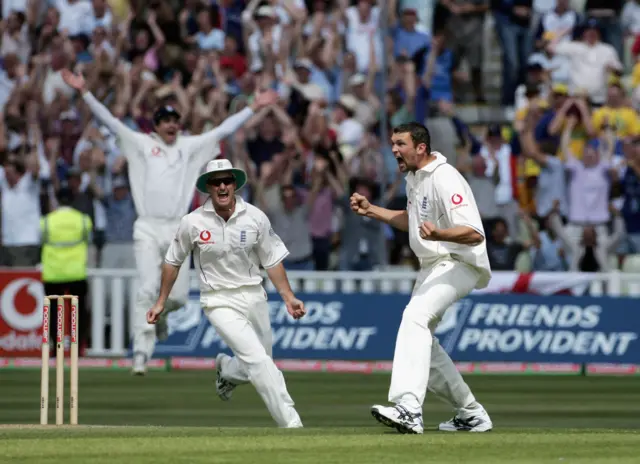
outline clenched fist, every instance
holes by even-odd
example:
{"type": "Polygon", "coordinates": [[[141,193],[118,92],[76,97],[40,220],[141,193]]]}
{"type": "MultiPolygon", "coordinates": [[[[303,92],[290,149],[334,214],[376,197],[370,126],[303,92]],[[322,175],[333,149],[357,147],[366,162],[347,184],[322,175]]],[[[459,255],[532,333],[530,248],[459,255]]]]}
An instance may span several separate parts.
{"type": "Polygon", "coordinates": [[[362,195],[355,192],[350,198],[350,206],[353,211],[359,215],[364,216],[366,215],[368,211],[372,204],[362,195]]]}
{"type": "Polygon", "coordinates": [[[432,222],[425,221],[420,225],[419,232],[421,238],[425,240],[436,240],[436,236],[437,230],[436,226],[432,222]]]}

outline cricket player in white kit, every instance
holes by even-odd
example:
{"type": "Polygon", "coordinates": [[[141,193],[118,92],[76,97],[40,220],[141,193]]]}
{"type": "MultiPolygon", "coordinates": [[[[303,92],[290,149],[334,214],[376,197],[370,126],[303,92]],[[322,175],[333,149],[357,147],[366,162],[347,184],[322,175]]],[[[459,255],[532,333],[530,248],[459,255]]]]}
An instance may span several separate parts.
{"type": "MultiPolygon", "coordinates": [[[[154,133],[146,134],[134,131],[110,113],[85,87],[84,77],[63,69],[62,76],[67,84],[81,93],[84,100],[95,116],[117,136],[120,148],[127,160],[130,183],[138,217],[134,225],[134,249],[139,281],[134,318],[133,361],[133,374],[145,375],[147,361],[152,357],[156,342],[156,327],[146,322],[146,312],[154,303],[157,295],[162,261],[178,227],[181,217],[188,211],[194,193],[193,186],[203,166],[210,160],[220,155],[219,141],[240,128],[260,108],[276,102],[277,95],[270,91],[258,94],[252,105],[226,119],[219,127],[197,136],[180,135],[180,114],[172,107],[161,107],[154,114],[154,133]]],[[[166,304],[168,311],[179,309],[187,302],[189,290],[189,264],[183,266],[166,304]]]]}
{"type": "Polygon", "coordinates": [[[452,405],[456,413],[452,419],[439,425],[439,430],[483,432],[493,429],[492,423],[486,411],[477,401],[450,358],[433,334],[445,311],[457,300],[464,297],[474,289],[487,287],[491,274],[481,219],[470,187],[460,173],[439,153],[430,151],[430,137],[427,128],[415,122],[395,127],[392,137],[392,150],[402,172],[408,172],[406,177],[408,202],[406,210],[394,211],[376,206],[357,193],[351,197],[351,209],[358,214],[379,220],[409,233],[410,246],[420,260],[421,268],[410,300],[404,311],[396,342],[388,401],[396,406],[373,405],[371,412],[376,420],[403,433],[423,433],[422,409],[427,389],[452,405]]]}
{"type": "Polygon", "coordinates": [[[285,428],[300,428],[302,423],[287,389],[283,376],[272,359],[272,335],[269,306],[266,293],[262,286],[261,266],[265,268],[268,276],[280,294],[291,316],[297,320],[305,314],[304,304],[293,295],[282,261],[289,253],[283,242],[273,230],[265,213],[234,194],[246,184],[247,177],[244,171],[233,168],[229,160],[214,160],[207,164],[206,172],[197,180],[197,189],[210,195],[203,206],[182,218],[178,231],[169,248],[163,265],[159,297],[147,314],[147,322],[154,324],[164,309],[183,262],[193,250],[196,268],[200,275],[201,306],[212,325],[236,356],[221,354],[216,358],[217,375],[216,388],[221,399],[229,400],[236,385],[251,382],[259,393],[278,426],[285,428]]]}

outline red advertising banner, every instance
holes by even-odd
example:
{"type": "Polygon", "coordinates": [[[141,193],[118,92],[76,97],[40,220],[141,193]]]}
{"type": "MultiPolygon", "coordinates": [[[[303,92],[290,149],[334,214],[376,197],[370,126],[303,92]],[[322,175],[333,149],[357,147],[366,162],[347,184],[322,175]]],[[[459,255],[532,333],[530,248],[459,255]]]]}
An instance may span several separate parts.
{"type": "Polygon", "coordinates": [[[40,357],[40,350],[42,342],[42,307],[44,295],[44,290],[41,281],[41,273],[37,270],[16,270],[8,269],[0,269],[0,357],[40,357]]]}

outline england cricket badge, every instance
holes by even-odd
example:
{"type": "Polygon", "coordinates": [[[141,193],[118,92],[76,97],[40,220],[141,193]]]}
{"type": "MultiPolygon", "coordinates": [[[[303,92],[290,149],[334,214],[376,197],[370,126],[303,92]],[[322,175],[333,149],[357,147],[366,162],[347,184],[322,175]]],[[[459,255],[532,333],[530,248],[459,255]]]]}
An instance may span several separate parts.
{"type": "Polygon", "coordinates": [[[428,220],[430,215],[429,211],[430,213],[429,202],[426,196],[423,196],[420,207],[420,216],[422,221],[428,220]]]}

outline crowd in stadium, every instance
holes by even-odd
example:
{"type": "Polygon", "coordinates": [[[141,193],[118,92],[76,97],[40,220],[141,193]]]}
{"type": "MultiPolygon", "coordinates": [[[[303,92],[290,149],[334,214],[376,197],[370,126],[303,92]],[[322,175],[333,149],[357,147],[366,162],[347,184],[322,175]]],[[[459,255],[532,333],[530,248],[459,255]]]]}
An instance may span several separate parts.
{"type": "MultiPolygon", "coordinates": [[[[261,111],[222,145],[223,156],[249,173],[249,187],[239,193],[264,210],[291,253],[285,266],[293,270],[368,270],[412,264],[407,235],[350,213],[347,199],[354,190],[395,210],[406,207],[404,180],[398,172],[387,138],[393,126],[410,121],[445,121],[451,128],[452,140],[445,140],[434,127],[432,143],[468,178],[484,221],[493,270],[602,272],[623,265],[624,256],[640,252],[640,65],[634,65],[640,50],[640,4],[633,0],[387,0],[306,0],[8,0],[2,1],[0,95],[0,157],[1,233],[0,266],[29,267],[40,263],[41,217],[58,206],[57,194],[63,186],[73,193],[71,205],[93,218],[91,267],[133,268],[133,225],[136,215],[128,184],[126,161],[113,135],[94,119],[81,99],[61,78],[62,68],[84,74],[92,93],[131,128],[151,133],[153,111],[160,103],[178,107],[185,132],[193,135],[210,129],[248,104],[255,88],[276,88],[280,103],[261,111]],[[501,94],[494,99],[485,93],[487,46],[493,39],[501,46],[501,94]],[[509,109],[510,120],[481,123],[458,118],[460,108],[488,105],[509,109]]],[[[205,199],[194,191],[194,209],[205,199]]]]}

